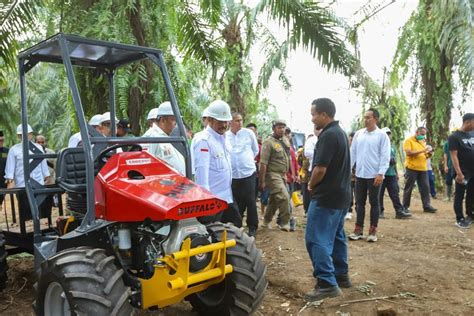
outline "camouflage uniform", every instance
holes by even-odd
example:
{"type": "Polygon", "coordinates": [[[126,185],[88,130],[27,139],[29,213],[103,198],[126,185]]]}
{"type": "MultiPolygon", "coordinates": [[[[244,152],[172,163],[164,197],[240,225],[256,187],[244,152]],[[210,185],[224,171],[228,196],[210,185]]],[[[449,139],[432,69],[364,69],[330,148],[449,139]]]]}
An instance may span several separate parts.
{"type": "Polygon", "coordinates": [[[269,202],[264,217],[265,223],[270,223],[277,209],[279,209],[279,216],[282,226],[289,224],[289,195],[286,186],[286,174],[290,167],[290,155],[289,151],[290,145],[287,140],[283,139],[279,140],[270,135],[263,143],[260,155],[260,163],[267,165],[267,171],[265,177],[265,185],[270,191],[269,202]]]}

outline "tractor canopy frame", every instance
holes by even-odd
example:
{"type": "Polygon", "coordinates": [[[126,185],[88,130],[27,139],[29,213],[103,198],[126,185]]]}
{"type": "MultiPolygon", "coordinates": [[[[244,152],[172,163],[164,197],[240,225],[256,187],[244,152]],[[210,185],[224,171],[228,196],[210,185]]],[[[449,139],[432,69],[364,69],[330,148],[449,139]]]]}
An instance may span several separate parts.
{"type": "Polygon", "coordinates": [[[129,144],[152,143],[182,143],[185,149],[186,175],[189,179],[191,175],[190,153],[186,140],[184,125],[161,51],[157,49],[89,39],[73,35],[59,33],[19,53],[18,62],[20,80],[23,159],[25,187],[32,215],[34,230],[34,241],[35,257],[41,254],[41,261],[55,254],[55,243],[53,237],[41,235],[39,210],[39,206],[46,195],[58,192],[58,188],[47,188],[39,184],[30,177],[30,160],[51,158],[51,154],[37,153],[30,154],[27,128],[28,124],[26,88],[26,74],[40,62],[64,64],[67,78],[83,143],[86,169],[86,181],[87,211],[80,225],[74,232],[75,236],[104,226],[104,221],[96,221],[95,215],[94,174],[94,155],[92,148],[92,144],[129,144]],[[112,137],[89,137],[88,127],[74,73],[74,67],[84,67],[98,70],[107,76],[109,88],[109,108],[111,119],[115,119],[115,88],[114,77],[117,69],[125,65],[147,59],[159,67],[178,127],[180,136],[162,137],[151,137],[122,138],[116,137],[116,125],[111,123],[112,137]]]}

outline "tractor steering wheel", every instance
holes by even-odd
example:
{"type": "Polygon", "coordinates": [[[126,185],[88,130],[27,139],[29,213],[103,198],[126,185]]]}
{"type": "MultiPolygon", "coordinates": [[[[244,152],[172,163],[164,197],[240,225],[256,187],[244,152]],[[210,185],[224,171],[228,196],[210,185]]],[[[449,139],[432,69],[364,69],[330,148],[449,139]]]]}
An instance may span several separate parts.
{"type": "Polygon", "coordinates": [[[143,149],[141,145],[137,144],[131,144],[133,145],[127,144],[116,144],[114,145],[106,148],[98,154],[96,158],[95,159],[99,164],[99,171],[103,166],[113,154],[111,154],[111,150],[112,151],[119,148],[124,148],[124,151],[130,152],[137,151],[142,151],[143,149]]]}

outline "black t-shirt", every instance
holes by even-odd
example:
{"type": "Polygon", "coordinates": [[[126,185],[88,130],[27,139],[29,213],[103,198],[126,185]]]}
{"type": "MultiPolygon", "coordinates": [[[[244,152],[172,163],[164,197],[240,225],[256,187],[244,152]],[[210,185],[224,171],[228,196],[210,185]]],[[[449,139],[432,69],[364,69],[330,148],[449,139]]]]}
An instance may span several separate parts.
{"type": "Polygon", "coordinates": [[[340,127],[338,121],[334,121],[324,128],[320,135],[314,151],[313,168],[317,166],[322,166],[327,167],[326,173],[323,179],[313,190],[312,199],[316,200],[319,206],[326,208],[339,209],[346,209],[350,207],[351,201],[351,190],[350,183],[351,179],[350,160],[350,154],[347,135],[340,127]]]}
{"type": "Polygon", "coordinates": [[[1,147],[0,150],[0,187],[6,187],[5,182],[4,175],[5,177],[5,172],[6,162],[8,154],[9,148],[5,147],[1,147]]]}
{"type": "Polygon", "coordinates": [[[461,170],[466,178],[474,177],[474,132],[464,132],[458,130],[450,135],[448,139],[448,147],[450,151],[458,150],[458,158],[461,170]]]}

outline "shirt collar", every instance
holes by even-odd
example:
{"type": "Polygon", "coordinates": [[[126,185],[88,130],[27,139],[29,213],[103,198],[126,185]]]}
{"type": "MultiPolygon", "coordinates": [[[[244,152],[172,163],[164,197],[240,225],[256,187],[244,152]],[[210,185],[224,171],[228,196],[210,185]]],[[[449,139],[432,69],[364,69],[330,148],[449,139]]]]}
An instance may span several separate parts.
{"type": "Polygon", "coordinates": [[[372,133],[377,131],[378,129],[379,131],[379,127],[377,125],[376,128],[373,130],[369,132],[366,127],[365,129],[364,127],[364,133],[372,133]]]}
{"type": "Polygon", "coordinates": [[[160,134],[164,134],[168,136],[156,123],[153,123],[152,129],[155,131],[159,132],[160,134]]]}
{"type": "Polygon", "coordinates": [[[207,129],[208,133],[217,139],[221,140],[225,140],[225,134],[222,135],[213,130],[210,126],[207,126],[206,131],[207,129]]]}
{"type": "Polygon", "coordinates": [[[331,122],[327,125],[326,126],[321,132],[319,138],[320,138],[323,133],[327,130],[331,128],[339,125],[339,121],[333,121],[331,122]]]}

